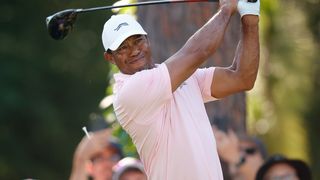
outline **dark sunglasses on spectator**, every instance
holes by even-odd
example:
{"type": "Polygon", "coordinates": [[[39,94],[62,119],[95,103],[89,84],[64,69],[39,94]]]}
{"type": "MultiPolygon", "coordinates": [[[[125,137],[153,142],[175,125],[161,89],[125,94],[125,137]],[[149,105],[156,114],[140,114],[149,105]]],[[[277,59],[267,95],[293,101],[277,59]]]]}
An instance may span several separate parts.
{"type": "Polygon", "coordinates": [[[258,150],[254,147],[250,147],[242,149],[243,152],[245,152],[245,154],[250,155],[252,155],[256,153],[257,151],[258,150]]]}

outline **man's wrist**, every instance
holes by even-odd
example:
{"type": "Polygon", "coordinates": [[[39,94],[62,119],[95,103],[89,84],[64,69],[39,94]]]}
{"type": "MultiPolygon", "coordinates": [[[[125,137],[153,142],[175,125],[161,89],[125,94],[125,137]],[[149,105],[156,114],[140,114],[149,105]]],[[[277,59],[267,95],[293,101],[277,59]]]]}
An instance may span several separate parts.
{"type": "Polygon", "coordinates": [[[259,24],[259,16],[255,15],[244,15],[241,19],[242,24],[248,26],[255,26],[259,24]]]}
{"type": "Polygon", "coordinates": [[[222,5],[220,8],[220,9],[222,13],[227,15],[232,16],[235,11],[236,10],[231,7],[226,5],[222,5]]]}

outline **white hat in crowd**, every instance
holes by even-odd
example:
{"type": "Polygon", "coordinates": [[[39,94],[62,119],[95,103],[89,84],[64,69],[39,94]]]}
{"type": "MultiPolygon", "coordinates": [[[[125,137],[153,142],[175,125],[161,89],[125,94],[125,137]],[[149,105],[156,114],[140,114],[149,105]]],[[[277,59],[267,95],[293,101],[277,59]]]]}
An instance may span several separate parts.
{"type": "Polygon", "coordinates": [[[142,162],[139,160],[135,158],[131,157],[125,157],[116,164],[113,168],[113,180],[119,180],[122,174],[126,172],[127,171],[134,169],[140,171],[141,173],[145,173],[142,162]]]}

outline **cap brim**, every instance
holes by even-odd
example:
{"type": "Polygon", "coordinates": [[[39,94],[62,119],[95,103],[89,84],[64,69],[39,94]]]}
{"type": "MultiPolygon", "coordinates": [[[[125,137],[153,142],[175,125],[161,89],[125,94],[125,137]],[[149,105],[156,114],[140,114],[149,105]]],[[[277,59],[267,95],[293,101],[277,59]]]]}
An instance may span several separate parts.
{"type": "Polygon", "coordinates": [[[112,43],[108,49],[112,50],[113,51],[117,50],[118,48],[122,43],[124,41],[129,37],[135,35],[146,35],[148,34],[144,31],[140,30],[131,30],[133,31],[129,31],[124,34],[123,34],[117,38],[114,42],[115,43],[112,43]]]}

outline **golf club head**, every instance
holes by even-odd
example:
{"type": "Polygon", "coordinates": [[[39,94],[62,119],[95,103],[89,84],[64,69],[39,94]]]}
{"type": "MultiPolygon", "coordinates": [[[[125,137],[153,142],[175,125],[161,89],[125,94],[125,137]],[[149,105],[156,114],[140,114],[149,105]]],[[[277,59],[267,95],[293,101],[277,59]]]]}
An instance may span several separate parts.
{"type": "Polygon", "coordinates": [[[78,9],[66,9],[68,10],[61,11],[50,16],[46,18],[46,23],[48,31],[51,37],[56,40],[61,40],[65,38],[72,29],[73,27],[74,22],[76,21],[78,9]]]}

